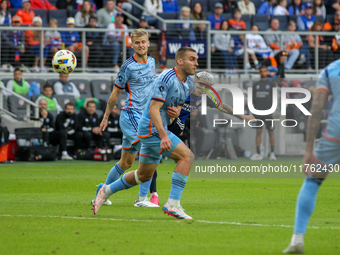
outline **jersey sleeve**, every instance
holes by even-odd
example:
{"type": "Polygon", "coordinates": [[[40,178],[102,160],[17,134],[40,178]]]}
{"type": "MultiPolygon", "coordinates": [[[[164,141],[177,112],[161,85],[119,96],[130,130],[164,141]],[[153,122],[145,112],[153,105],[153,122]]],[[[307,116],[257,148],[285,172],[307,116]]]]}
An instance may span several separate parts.
{"type": "Polygon", "coordinates": [[[124,64],[119,71],[116,79],[114,85],[115,86],[120,89],[125,89],[127,83],[129,79],[130,73],[129,69],[128,68],[124,68],[124,64]]]}
{"type": "Polygon", "coordinates": [[[168,85],[161,81],[156,81],[151,95],[151,99],[154,100],[159,101],[164,103],[169,90],[168,85]]]}
{"type": "Polygon", "coordinates": [[[320,74],[317,81],[315,87],[316,85],[316,90],[314,91],[324,91],[328,94],[330,94],[331,93],[329,72],[327,68],[326,67],[320,74]]]}

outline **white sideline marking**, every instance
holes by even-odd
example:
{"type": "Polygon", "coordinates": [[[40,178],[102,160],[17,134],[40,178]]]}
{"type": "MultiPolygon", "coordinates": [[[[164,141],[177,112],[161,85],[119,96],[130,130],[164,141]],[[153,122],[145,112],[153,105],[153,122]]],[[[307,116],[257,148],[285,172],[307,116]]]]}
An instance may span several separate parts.
{"type": "MultiPolygon", "coordinates": [[[[64,216],[42,215],[0,215],[0,217],[22,217],[43,218],[56,218],[67,219],[88,220],[95,220],[114,221],[135,222],[157,222],[178,223],[182,222],[184,221],[176,220],[153,220],[131,219],[126,219],[104,218],[99,218],[95,217],[91,218],[87,217],[82,217],[64,216]]],[[[276,225],[252,223],[230,222],[207,221],[205,221],[207,220],[192,220],[195,222],[209,224],[231,225],[245,226],[266,227],[290,228],[292,228],[295,226],[287,225],[276,225]]],[[[328,227],[308,226],[308,228],[313,229],[340,229],[340,227],[334,227],[330,226],[328,227]]]]}

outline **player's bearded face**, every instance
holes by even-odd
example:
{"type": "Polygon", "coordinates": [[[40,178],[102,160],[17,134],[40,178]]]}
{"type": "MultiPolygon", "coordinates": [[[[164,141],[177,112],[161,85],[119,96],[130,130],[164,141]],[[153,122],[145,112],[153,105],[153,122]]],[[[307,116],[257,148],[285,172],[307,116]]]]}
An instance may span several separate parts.
{"type": "Polygon", "coordinates": [[[194,75],[197,67],[198,65],[198,61],[197,63],[198,57],[197,53],[193,52],[187,52],[186,55],[183,60],[183,67],[182,67],[184,71],[185,71],[187,75],[194,75]]]}

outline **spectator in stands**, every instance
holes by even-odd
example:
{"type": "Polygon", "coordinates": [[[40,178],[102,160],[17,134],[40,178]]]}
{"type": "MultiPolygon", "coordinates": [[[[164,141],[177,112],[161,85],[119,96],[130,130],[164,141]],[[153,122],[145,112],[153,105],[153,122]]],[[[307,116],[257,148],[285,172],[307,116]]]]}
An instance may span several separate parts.
{"type": "Polygon", "coordinates": [[[256,13],[256,11],[254,3],[253,3],[249,0],[242,0],[238,2],[237,1],[238,8],[241,11],[242,15],[247,14],[251,15],[255,15],[256,13]]]}
{"type": "MultiPolygon", "coordinates": [[[[145,16],[141,16],[140,20],[137,26],[135,27],[137,28],[150,29],[152,30],[156,28],[153,26],[149,26],[148,22],[145,16]]],[[[157,42],[158,42],[159,38],[158,39],[158,34],[154,33],[148,33],[149,37],[150,43],[157,42]]],[[[149,52],[150,52],[150,48],[149,47],[149,52]]],[[[154,47],[152,46],[151,46],[150,47],[154,47]]]]}
{"type": "Polygon", "coordinates": [[[9,4],[8,0],[2,0],[0,6],[0,25],[6,25],[10,26],[11,24],[12,17],[11,14],[8,9],[9,9],[9,4]]]}
{"type": "MultiPolygon", "coordinates": [[[[317,46],[318,50],[318,58],[319,68],[323,68],[327,66],[329,63],[333,61],[332,51],[330,51],[331,47],[330,45],[327,45],[325,41],[323,36],[318,36],[318,46],[315,45],[315,39],[314,35],[306,35],[306,40],[308,44],[310,53],[311,53],[311,56],[314,56],[315,49],[317,46]]],[[[310,30],[310,31],[317,32],[322,31],[323,24],[320,20],[316,20],[310,30]]],[[[313,61],[316,61],[315,57],[313,61]]]]}
{"type": "Polygon", "coordinates": [[[163,4],[162,0],[145,0],[143,5],[148,11],[149,12],[143,11],[142,16],[145,16],[148,23],[154,26],[156,26],[157,20],[154,16],[155,15],[157,15],[157,13],[163,13],[163,4]]]}
{"type": "MultiPolygon", "coordinates": [[[[269,67],[273,67],[276,69],[277,73],[277,78],[285,78],[285,65],[284,65],[287,59],[288,55],[289,54],[285,51],[279,51],[274,57],[272,56],[268,57],[263,63],[263,65],[267,66],[269,69],[269,67]]],[[[256,109],[258,109],[257,107],[256,109]]]]}
{"type": "MultiPolygon", "coordinates": [[[[119,121],[120,117],[119,112],[119,108],[117,103],[112,109],[111,113],[109,116],[108,120],[108,124],[107,128],[103,134],[106,133],[108,134],[109,138],[118,138],[122,139],[123,134],[120,128],[119,121]]],[[[103,117],[103,115],[101,118],[102,121],[103,117]]]]}
{"type": "Polygon", "coordinates": [[[207,20],[211,22],[211,29],[216,29],[216,30],[220,29],[220,25],[223,20],[225,20],[226,19],[222,16],[223,10],[223,5],[219,2],[215,4],[214,9],[214,13],[208,16],[207,20]]]}
{"type": "Polygon", "coordinates": [[[10,4],[10,8],[15,8],[17,9],[22,8],[22,0],[9,0],[10,4]]]}
{"type": "Polygon", "coordinates": [[[340,10],[340,0],[328,0],[327,5],[327,15],[331,15],[335,14],[336,11],[340,10]]]}
{"type": "MultiPolygon", "coordinates": [[[[207,38],[207,33],[206,24],[202,23],[198,24],[197,25],[193,32],[194,32],[194,34],[195,38],[194,38],[189,39],[193,41],[200,40],[206,40],[207,38]]],[[[200,61],[200,60],[201,59],[197,60],[200,61]]]]}
{"type": "MultiPolygon", "coordinates": [[[[204,14],[204,11],[201,3],[197,2],[195,2],[191,10],[190,19],[193,20],[206,20],[206,18],[204,14]]],[[[193,27],[196,28],[197,26],[197,24],[193,24],[193,27]]]]}
{"type": "Polygon", "coordinates": [[[40,114],[39,119],[41,123],[41,129],[43,133],[43,137],[44,145],[47,146],[51,144],[56,145],[58,144],[60,146],[60,150],[62,153],[61,159],[64,160],[73,160],[73,158],[68,155],[67,150],[66,144],[67,142],[67,135],[65,132],[55,131],[54,128],[54,118],[52,114],[47,110],[47,103],[46,99],[41,99],[39,102],[40,114]]]}
{"type": "Polygon", "coordinates": [[[98,26],[101,27],[106,27],[110,24],[114,22],[117,11],[113,8],[115,8],[115,4],[114,0],[107,0],[105,6],[97,11],[98,22],[98,26]]]}
{"type": "MultiPolygon", "coordinates": [[[[15,68],[14,73],[14,79],[8,81],[6,85],[6,88],[18,94],[24,95],[28,95],[30,84],[24,80],[22,78],[22,72],[20,68],[15,68]]],[[[12,95],[9,92],[3,91],[4,95],[8,96],[12,95]]]]}
{"type": "Polygon", "coordinates": [[[59,74],[59,81],[56,82],[53,87],[56,95],[70,95],[75,97],[76,98],[80,98],[80,93],[74,83],[68,81],[69,77],[69,74],[59,74]]]}
{"type": "Polygon", "coordinates": [[[84,0],[80,10],[75,15],[75,25],[78,27],[84,27],[88,24],[90,16],[94,16],[94,11],[93,11],[91,2],[88,0],[84,0]]]}
{"type": "Polygon", "coordinates": [[[56,116],[56,120],[55,127],[57,132],[66,133],[67,140],[68,139],[73,140],[74,142],[74,151],[78,151],[83,139],[83,133],[79,131],[79,123],[77,115],[75,113],[75,106],[73,103],[69,102],[65,104],[65,110],[58,114],[57,118],[56,116]]]}
{"type": "Polygon", "coordinates": [[[261,5],[257,12],[257,14],[267,14],[268,17],[271,17],[269,16],[273,15],[273,11],[274,7],[273,6],[276,2],[276,0],[266,0],[268,1],[264,1],[261,5]]]}
{"type": "MultiPolygon", "coordinates": [[[[260,57],[260,59],[265,59],[273,54],[271,48],[269,47],[268,46],[262,36],[258,34],[247,34],[247,47],[254,50],[257,57],[260,57]]],[[[258,32],[259,30],[258,26],[256,25],[252,25],[251,30],[252,31],[254,31],[258,32]]],[[[258,69],[260,65],[258,60],[256,64],[254,60],[255,68],[258,69]]]]}
{"type": "Polygon", "coordinates": [[[45,84],[43,88],[43,93],[37,98],[35,103],[38,104],[41,99],[43,99],[47,101],[47,108],[45,108],[49,111],[57,111],[58,113],[62,111],[62,109],[60,105],[58,103],[56,99],[53,95],[53,89],[52,85],[48,84],[45,84]]]}
{"type": "MultiPolygon", "coordinates": [[[[75,53],[77,52],[81,52],[82,48],[82,44],[80,40],[80,36],[78,32],[79,31],[62,31],[61,34],[62,41],[65,45],[66,49],[67,49],[75,53]]],[[[69,17],[68,19],[67,17],[66,24],[67,28],[74,28],[75,26],[75,20],[73,17],[69,17]]],[[[83,56],[85,59],[84,58],[86,66],[88,62],[89,51],[89,48],[86,44],[85,46],[85,56],[83,56]]]]}
{"type": "Polygon", "coordinates": [[[213,43],[216,48],[216,50],[222,53],[224,62],[224,68],[229,69],[227,73],[236,72],[237,64],[235,55],[233,53],[234,42],[230,34],[228,33],[227,32],[229,29],[228,21],[224,20],[221,24],[220,29],[222,31],[224,31],[227,33],[223,34],[214,34],[213,39],[213,43]]]}
{"type": "Polygon", "coordinates": [[[56,4],[56,7],[59,9],[67,9],[69,11],[73,10],[77,10],[77,1],[75,0],[58,0],[56,4]]]}
{"type": "MultiPolygon", "coordinates": [[[[280,47],[280,39],[279,35],[275,34],[268,34],[270,35],[265,35],[264,38],[268,46],[271,47],[275,55],[277,53],[281,50],[280,47]]],[[[286,53],[290,56],[285,64],[285,68],[287,69],[291,69],[299,56],[300,53],[298,49],[293,49],[291,50],[287,48],[286,53]]],[[[277,32],[279,27],[279,20],[275,19],[272,19],[270,24],[270,28],[266,31],[272,31],[277,32]]]]}
{"type": "Polygon", "coordinates": [[[336,21],[340,21],[340,10],[336,11],[336,12],[334,16],[334,19],[324,23],[323,30],[326,31],[330,31],[332,30],[333,32],[333,22],[336,21]]]}
{"type": "Polygon", "coordinates": [[[325,18],[326,20],[326,8],[324,4],[324,0],[314,0],[313,3],[313,15],[316,16],[322,16],[324,20],[325,18]]]}
{"type": "Polygon", "coordinates": [[[279,0],[278,4],[274,9],[273,11],[273,15],[289,15],[289,13],[286,7],[287,7],[287,0],[279,0]]]}
{"type": "MultiPolygon", "coordinates": [[[[336,35],[332,37],[332,39],[331,43],[334,56],[334,59],[336,59],[340,58],[340,35],[336,34],[336,35]]],[[[333,23],[332,30],[330,31],[335,32],[335,31],[339,32],[340,30],[340,21],[338,20],[334,20],[333,23]]]]}
{"type": "Polygon", "coordinates": [[[303,15],[299,16],[297,22],[298,30],[304,31],[306,30],[310,30],[310,29],[316,20],[316,18],[313,14],[312,16],[313,11],[313,7],[311,3],[306,3],[305,6],[305,10],[303,15]]]}
{"type": "MultiPolygon", "coordinates": [[[[54,55],[57,51],[61,49],[61,33],[56,30],[52,31],[46,31],[45,36],[45,40],[46,44],[48,47],[50,52],[54,55]]],[[[53,28],[57,28],[58,26],[58,21],[55,19],[50,19],[49,22],[49,27],[53,28]]]]}
{"type": "MultiPolygon", "coordinates": [[[[189,40],[190,36],[190,32],[192,31],[193,25],[191,22],[188,22],[184,23],[177,23],[177,30],[179,37],[179,39],[188,40],[189,40]]],[[[180,13],[179,20],[184,21],[190,21],[190,14],[191,10],[189,7],[185,6],[183,8],[182,6],[180,13]]]]}
{"type": "Polygon", "coordinates": [[[233,13],[234,9],[237,8],[237,4],[236,1],[232,0],[221,0],[223,1],[219,2],[223,4],[223,9],[224,11],[222,12],[227,13],[233,13]]]}
{"type": "Polygon", "coordinates": [[[233,14],[233,19],[231,19],[229,20],[229,24],[230,28],[232,28],[238,30],[244,30],[246,29],[246,25],[244,21],[241,20],[242,16],[241,11],[237,8],[235,8],[233,14]]]}
{"type": "Polygon", "coordinates": [[[292,50],[296,49],[300,51],[300,57],[298,61],[298,64],[303,64],[304,62],[308,70],[312,70],[310,60],[310,53],[306,44],[304,44],[299,34],[295,33],[296,31],[296,24],[293,20],[288,23],[288,31],[292,31],[292,34],[285,34],[283,37],[283,41],[285,48],[285,49],[292,50]]]}
{"type": "MultiPolygon", "coordinates": [[[[47,46],[44,47],[43,65],[43,70],[40,70],[39,64],[40,58],[40,46],[41,42],[40,39],[40,35],[41,33],[45,34],[41,31],[26,30],[24,34],[25,38],[25,45],[30,47],[30,49],[34,52],[35,56],[33,70],[33,72],[38,72],[42,71],[47,72],[45,65],[49,50],[49,47],[47,46]]],[[[33,18],[33,22],[31,26],[32,27],[42,27],[42,19],[38,16],[37,16],[33,18]]],[[[43,37],[43,43],[45,43],[44,40],[44,34],[43,37]]]]}
{"type": "MultiPolygon", "coordinates": [[[[244,34],[239,34],[234,37],[234,53],[237,58],[239,64],[241,62],[243,63],[245,43],[244,42],[244,34]]],[[[249,71],[251,69],[251,65],[249,59],[249,54],[256,68],[257,65],[258,67],[259,62],[256,56],[255,51],[254,49],[249,48],[247,44],[246,51],[247,51],[246,56],[246,67],[249,71]]]]}
{"type": "Polygon", "coordinates": [[[15,31],[15,27],[20,27],[21,23],[21,18],[18,16],[13,16],[12,20],[12,24],[13,30],[5,30],[1,31],[1,51],[2,71],[15,71],[12,65],[19,64],[21,55],[25,53],[25,48],[24,31],[16,30],[15,31]]]}
{"type": "Polygon", "coordinates": [[[94,31],[88,32],[86,34],[86,42],[90,52],[89,57],[89,66],[94,67],[98,67],[101,65],[101,61],[103,53],[102,49],[103,33],[101,32],[96,31],[98,21],[96,16],[92,16],[89,18],[89,22],[86,28],[90,28],[94,31]]]}
{"type": "Polygon", "coordinates": [[[302,2],[302,0],[293,0],[292,4],[290,5],[288,9],[289,15],[299,15],[299,16],[304,14],[305,7],[302,2]]]}
{"type": "Polygon", "coordinates": [[[109,138],[100,135],[100,130],[99,126],[100,124],[98,116],[96,112],[96,103],[93,101],[88,101],[84,110],[80,112],[79,116],[78,114],[79,119],[79,123],[81,130],[83,134],[83,140],[85,144],[85,148],[90,148],[91,142],[93,140],[95,140],[100,148],[103,148],[109,146],[110,144],[109,138]]]}
{"type": "Polygon", "coordinates": [[[57,10],[57,8],[51,4],[48,0],[31,0],[31,8],[34,9],[38,9],[53,10],[57,10]]]}
{"type": "Polygon", "coordinates": [[[164,14],[165,12],[174,13],[179,13],[179,9],[178,5],[177,0],[162,0],[163,10],[164,14]]]}
{"type": "Polygon", "coordinates": [[[35,15],[34,11],[30,9],[31,4],[30,0],[22,0],[22,8],[17,11],[15,15],[19,16],[21,19],[21,24],[24,25],[31,25],[35,16],[35,15]]]}
{"type": "Polygon", "coordinates": [[[128,32],[122,33],[124,32],[116,32],[113,30],[120,29],[128,29],[126,25],[124,23],[123,25],[124,19],[124,17],[122,13],[117,13],[116,18],[114,23],[112,23],[107,27],[110,31],[105,34],[103,44],[106,45],[112,46],[114,47],[110,47],[113,51],[113,58],[114,72],[118,73],[119,69],[118,63],[119,55],[122,50],[122,44],[123,40],[125,40],[126,36],[129,36],[128,32]]]}

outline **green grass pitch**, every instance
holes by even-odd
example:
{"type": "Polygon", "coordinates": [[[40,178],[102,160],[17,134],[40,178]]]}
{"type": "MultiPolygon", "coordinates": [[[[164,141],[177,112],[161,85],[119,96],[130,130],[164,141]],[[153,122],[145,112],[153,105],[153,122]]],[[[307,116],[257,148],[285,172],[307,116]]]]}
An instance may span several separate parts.
{"type": "MultiPolygon", "coordinates": [[[[303,178],[282,179],[276,178],[259,179],[251,178],[217,178],[201,179],[189,178],[181,202],[187,213],[193,217],[193,221],[178,220],[164,214],[160,208],[136,208],[132,205],[138,194],[137,187],[115,194],[111,198],[113,206],[102,206],[97,216],[92,214],[90,202],[94,196],[97,184],[104,182],[111,167],[116,162],[93,162],[75,161],[71,162],[17,163],[10,165],[0,164],[0,255],[30,254],[34,255],[43,254],[135,254],[139,255],[158,254],[280,254],[290,241],[293,228],[295,203],[303,178]]],[[[340,210],[339,179],[333,178],[325,181],[319,192],[316,209],[311,219],[305,238],[305,254],[340,254],[340,210]]],[[[171,182],[171,175],[175,164],[168,160],[158,166],[158,190],[161,206],[165,203],[169,194],[171,182]]],[[[280,159],[274,164],[300,164],[301,158],[280,159]]],[[[261,164],[242,159],[230,163],[245,164],[261,164]]],[[[132,169],[138,168],[136,163],[132,169]]]]}

